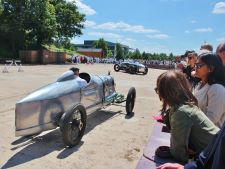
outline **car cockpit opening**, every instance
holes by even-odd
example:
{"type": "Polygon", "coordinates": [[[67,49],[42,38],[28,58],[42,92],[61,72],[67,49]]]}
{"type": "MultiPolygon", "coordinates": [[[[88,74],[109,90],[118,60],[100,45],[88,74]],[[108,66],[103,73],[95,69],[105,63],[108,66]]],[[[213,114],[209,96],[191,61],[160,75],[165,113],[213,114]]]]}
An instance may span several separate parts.
{"type": "Polygon", "coordinates": [[[87,81],[87,83],[89,83],[91,79],[90,75],[87,73],[83,72],[79,74],[79,77],[87,81]]]}

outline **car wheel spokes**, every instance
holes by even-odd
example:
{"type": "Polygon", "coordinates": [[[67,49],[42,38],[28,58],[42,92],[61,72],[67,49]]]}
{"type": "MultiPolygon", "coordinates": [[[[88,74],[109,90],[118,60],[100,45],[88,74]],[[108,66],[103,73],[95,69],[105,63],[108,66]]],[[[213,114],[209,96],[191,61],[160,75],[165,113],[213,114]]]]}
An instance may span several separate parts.
{"type": "Polygon", "coordinates": [[[74,140],[79,136],[81,131],[83,127],[84,126],[82,121],[81,120],[81,114],[79,110],[76,110],[73,114],[72,118],[70,122],[71,134],[71,139],[74,140]]]}
{"type": "Polygon", "coordinates": [[[71,146],[69,147],[79,144],[79,143],[82,138],[83,137],[86,125],[86,120],[87,118],[85,109],[82,105],[78,104],[79,105],[76,105],[66,112],[62,117],[60,125],[60,128],[62,132],[63,139],[66,145],[71,146]]]}

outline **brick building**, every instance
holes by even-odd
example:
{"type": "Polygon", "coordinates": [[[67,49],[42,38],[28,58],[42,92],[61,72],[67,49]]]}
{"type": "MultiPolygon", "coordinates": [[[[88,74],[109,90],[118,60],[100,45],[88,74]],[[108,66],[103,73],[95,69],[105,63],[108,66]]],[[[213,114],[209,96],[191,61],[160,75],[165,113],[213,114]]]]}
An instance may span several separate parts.
{"type": "Polygon", "coordinates": [[[103,58],[103,53],[102,49],[90,48],[78,48],[77,51],[79,53],[90,57],[94,57],[103,58]]]}

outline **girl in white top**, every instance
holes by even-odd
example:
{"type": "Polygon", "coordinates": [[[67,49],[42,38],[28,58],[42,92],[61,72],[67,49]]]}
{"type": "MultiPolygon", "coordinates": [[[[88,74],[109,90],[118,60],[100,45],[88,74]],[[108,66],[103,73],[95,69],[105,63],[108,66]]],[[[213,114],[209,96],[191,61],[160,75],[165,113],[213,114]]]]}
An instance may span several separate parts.
{"type": "Polygon", "coordinates": [[[198,105],[201,109],[209,118],[214,124],[221,128],[225,120],[225,71],[221,61],[219,60],[217,56],[211,53],[204,53],[199,56],[197,61],[195,65],[195,76],[201,79],[200,83],[197,85],[193,92],[198,101],[198,105]]]}

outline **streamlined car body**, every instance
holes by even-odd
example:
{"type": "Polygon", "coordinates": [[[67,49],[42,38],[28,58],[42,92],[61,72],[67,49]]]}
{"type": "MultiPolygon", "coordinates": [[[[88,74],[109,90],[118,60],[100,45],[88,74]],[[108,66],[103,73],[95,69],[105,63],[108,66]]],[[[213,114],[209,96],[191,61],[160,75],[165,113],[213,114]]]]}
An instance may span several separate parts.
{"type": "Polygon", "coordinates": [[[140,62],[130,62],[126,61],[128,62],[123,62],[119,64],[115,64],[114,66],[114,70],[117,72],[121,70],[122,70],[129,73],[134,74],[142,73],[142,74],[146,75],[148,72],[148,67],[144,65],[139,63],[140,62]]]}
{"type": "Polygon", "coordinates": [[[113,77],[110,75],[90,75],[87,73],[80,73],[79,77],[87,81],[87,85],[82,88],[72,72],[73,71],[67,71],[58,78],[56,82],[47,85],[29,94],[16,103],[15,116],[15,127],[16,125],[15,134],[17,136],[24,136],[36,134],[46,130],[53,129],[60,126],[65,143],[69,146],[73,146],[79,143],[84,133],[86,123],[87,115],[105,106],[115,102],[119,97],[121,102],[126,101],[126,109],[128,114],[132,112],[135,102],[136,92],[134,88],[131,88],[126,99],[115,91],[115,85],[113,77]]]}

